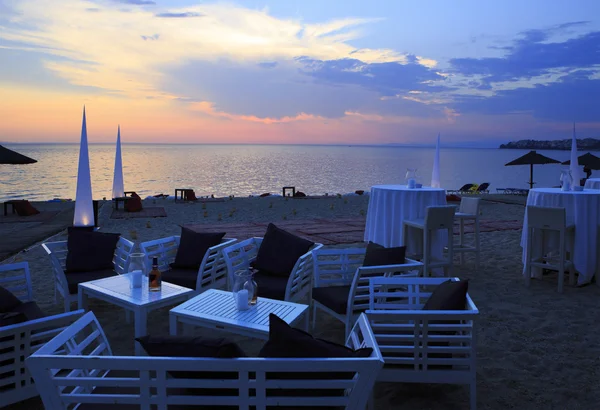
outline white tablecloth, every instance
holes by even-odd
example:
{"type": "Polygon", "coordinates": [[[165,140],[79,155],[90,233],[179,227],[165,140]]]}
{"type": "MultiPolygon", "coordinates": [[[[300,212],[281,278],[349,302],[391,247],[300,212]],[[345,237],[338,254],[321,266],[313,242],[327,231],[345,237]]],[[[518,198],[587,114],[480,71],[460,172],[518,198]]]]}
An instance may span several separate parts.
{"type": "MultiPolygon", "coordinates": [[[[376,185],[371,188],[364,239],[366,241],[372,241],[386,247],[393,247],[400,246],[403,242],[402,222],[405,220],[424,219],[426,214],[426,208],[430,206],[441,206],[446,205],[446,190],[428,187],[409,189],[404,185],[376,185]]],[[[441,257],[448,235],[440,232],[432,241],[432,256],[441,257]]],[[[418,240],[419,236],[410,234],[411,239],[407,244],[407,252],[412,253],[421,253],[422,240],[418,240]]]]}
{"type": "Polygon", "coordinates": [[[587,179],[585,184],[585,188],[600,190],[600,178],[589,178],[591,179],[587,179]]]}
{"type": "MultiPolygon", "coordinates": [[[[600,258],[598,258],[598,226],[600,222],[600,190],[585,189],[579,192],[573,191],[564,192],[557,188],[536,188],[529,191],[527,202],[527,206],[561,207],[566,209],[567,225],[575,224],[574,251],[572,258],[576,269],[579,273],[578,285],[582,285],[590,282],[594,276],[600,269],[600,258]]],[[[528,231],[527,226],[527,218],[525,214],[521,244],[523,251],[523,263],[525,263],[528,231]]],[[[546,251],[559,247],[557,237],[550,237],[548,241],[544,246],[546,251]]],[[[539,269],[532,272],[532,276],[540,277],[541,273],[539,269]]]]}

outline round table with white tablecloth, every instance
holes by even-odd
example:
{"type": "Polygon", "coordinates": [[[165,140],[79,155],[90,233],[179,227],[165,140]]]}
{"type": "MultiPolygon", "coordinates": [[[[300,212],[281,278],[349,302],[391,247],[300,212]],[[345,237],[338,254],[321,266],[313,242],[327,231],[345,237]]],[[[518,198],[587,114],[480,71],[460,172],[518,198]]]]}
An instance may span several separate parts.
{"type": "Polygon", "coordinates": [[[589,189],[593,189],[600,190],[600,178],[590,178],[586,180],[585,184],[585,188],[589,189]]]}
{"type": "MultiPolygon", "coordinates": [[[[600,221],[600,190],[588,189],[581,191],[563,191],[559,188],[537,188],[529,190],[526,206],[555,207],[565,208],[567,225],[575,225],[574,239],[574,253],[571,258],[578,273],[578,285],[583,285],[591,282],[595,274],[599,273],[600,267],[600,260],[598,253],[599,240],[598,235],[598,228],[600,221]]],[[[527,217],[525,213],[521,244],[523,251],[523,263],[525,263],[528,231],[527,226],[527,217]]],[[[547,251],[558,246],[557,236],[550,235],[544,246],[547,251]]],[[[541,273],[539,269],[532,272],[532,276],[540,277],[541,273]]]]}
{"type": "MultiPolygon", "coordinates": [[[[403,237],[402,221],[407,220],[424,219],[426,214],[426,208],[430,206],[446,206],[446,194],[444,189],[426,187],[410,189],[404,185],[376,185],[371,188],[365,231],[364,240],[374,242],[386,247],[393,247],[400,246],[403,242],[403,237]]],[[[441,257],[447,236],[441,232],[434,236],[432,244],[432,256],[441,257]]],[[[423,246],[416,239],[408,242],[408,249],[417,254],[423,246]]]]}

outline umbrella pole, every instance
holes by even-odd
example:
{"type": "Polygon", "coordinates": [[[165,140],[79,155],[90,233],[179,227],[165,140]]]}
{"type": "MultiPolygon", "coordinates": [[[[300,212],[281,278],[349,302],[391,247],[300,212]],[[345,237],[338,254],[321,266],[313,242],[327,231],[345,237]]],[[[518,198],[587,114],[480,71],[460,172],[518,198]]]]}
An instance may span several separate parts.
{"type": "Polygon", "coordinates": [[[532,189],[534,184],[533,179],[533,164],[530,164],[530,189],[532,189]]]}

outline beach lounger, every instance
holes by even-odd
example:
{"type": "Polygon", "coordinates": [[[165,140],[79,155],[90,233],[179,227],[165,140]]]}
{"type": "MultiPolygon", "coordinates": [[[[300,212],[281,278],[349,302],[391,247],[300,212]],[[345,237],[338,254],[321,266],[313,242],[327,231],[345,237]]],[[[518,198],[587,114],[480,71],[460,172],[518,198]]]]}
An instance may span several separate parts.
{"type": "Polygon", "coordinates": [[[0,302],[2,309],[0,316],[0,406],[6,406],[38,396],[38,391],[26,366],[25,361],[27,357],[77,319],[85,312],[81,310],[47,317],[33,299],[32,287],[29,266],[25,261],[20,263],[0,265],[0,302]]]}
{"type": "Polygon", "coordinates": [[[490,184],[488,183],[481,183],[483,184],[479,185],[475,191],[475,193],[489,193],[489,191],[488,189],[490,184]]]}
{"type": "Polygon", "coordinates": [[[337,353],[337,357],[322,356],[315,358],[296,352],[304,347],[322,354],[324,348],[320,341],[305,335],[290,346],[291,353],[284,357],[274,357],[263,354],[259,357],[220,358],[206,357],[115,356],[103,329],[92,312],[88,312],[81,318],[47,343],[27,359],[27,365],[37,385],[45,408],[54,410],[81,409],[154,409],[161,410],[182,408],[229,409],[326,408],[352,410],[364,410],[383,362],[365,314],[358,318],[344,347],[331,345],[327,348],[337,353]],[[342,349],[345,355],[339,354],[342,349]]]}
{"type": "Polygon", "coordinates": [[[455,194],[464,193],[469,193],[474,184],[466,184],[457,190],[448,190],[447,193],[455,194]]]}
{"type": "Polygon", "coordinates": [[[66,241],[47,242],[42,244],[42,246],[49,256],[53,267],[55,290],[54,300],[57,304],[57,295],[59,294],[63,297],[65,313],[70,311],[70,306],[72,302],[78,303],[78,284],[83,282],[90,281],[125,273],[126,271],[129,255],[132,251],[134,243],[120,236],[116,246],[113,258],[113,269],[101,269],[94,271],[70,273],[66,271],[66,262],[68,249],[66,241]]]}
{"type": "Polygon", "coordinates": [[[195,290],[199,293],[211,288],[222,289],[226,288],[228,283],[227,268],[223,256],[223,249],[234,244],[238,240],[234,238],[223,238],[220,244],[208,248],[204,255],[199,268],[195,269],[171,267],[175,260],[182,236],[177,235],[140,243],[141,251],[146,254],[148,261],[151,262],[153,257],[157,257],[159,268],[163,275],[162,277],[165,281],[195,290]]]}

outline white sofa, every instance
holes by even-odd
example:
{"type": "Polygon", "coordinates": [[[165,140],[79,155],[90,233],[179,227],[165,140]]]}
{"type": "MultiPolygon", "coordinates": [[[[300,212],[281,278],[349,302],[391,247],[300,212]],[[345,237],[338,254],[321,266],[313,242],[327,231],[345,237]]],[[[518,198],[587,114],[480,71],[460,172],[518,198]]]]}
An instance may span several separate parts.
{"type": "Polygon", "coordinates": [[[171,405],[202,405],[202,408],[218,410],[222,404],[248,410],[252,406],[258,410],[280,406],[291,406],[311,408],[322,406],[336,406],[350,410],[364,410],[375,381],[383,363],[382,359],[366,317],[360,317],[347,341],[347,346],[352,348],[373,347],[370,357],[323,359],[238,358],[234,359],[153,357],[137,356],[113,356],[110,346],[101,327],[92,312],[88,312],[27,359],[27,364],[38,386],[45,408],[55,410],[73,408],[86,409],[88,404],[94,404],[93,408],[119,409],[129,403],[142,410],[166,410],[171,405]],[[211,372],[211,378],[184,378],[190,374],[173,377],[173,372],[211,372]],[[340,376],[332,378],[332,370],[354,374],[353,378],[340,376]],[[295,396],[280,393],[282,388],[294,390],[295,396]],[[339,389],[343,394],[331,395],[331,389],[339,389]]]}

